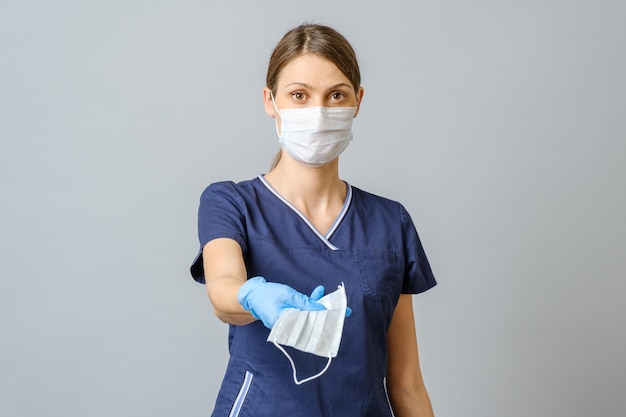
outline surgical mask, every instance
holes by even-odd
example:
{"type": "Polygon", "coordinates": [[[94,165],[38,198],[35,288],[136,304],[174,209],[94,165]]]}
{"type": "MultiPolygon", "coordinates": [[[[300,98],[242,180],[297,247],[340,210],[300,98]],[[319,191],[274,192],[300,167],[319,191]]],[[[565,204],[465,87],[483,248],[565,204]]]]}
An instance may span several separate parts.
{"type": "Polygon", "coordinates": [[[273,104],[281,119],[281,127],[279,132],[277,119],[275,122],[280,144],[294,159],[312,167],[318,167],[335,159],[343,152],[353,138],[351,128],[357,107],[315,107],[283,109],[279,111],[271,94],[273,104]]]}
{"type": "Polygon", "coordinates": [[[294,382],[298,385],[319,377],[328,369],[333,358],[337,356],[342,336],[347,306],[347,300],[343,282],[336,291],[321,298],[318,302],[326,307],[326,310],[314,311],[304,311],[296,309],[285,309],[274,325],[268,337],[267,342],[273,342],[276,347],[281,350],[291,363],[294,382]],[[298,380],[294,361],[285,349],[281,345],[290,346],[304,352],[311,353],[329,359],[323,370],[316,374],[302,380],[298,380]]]}

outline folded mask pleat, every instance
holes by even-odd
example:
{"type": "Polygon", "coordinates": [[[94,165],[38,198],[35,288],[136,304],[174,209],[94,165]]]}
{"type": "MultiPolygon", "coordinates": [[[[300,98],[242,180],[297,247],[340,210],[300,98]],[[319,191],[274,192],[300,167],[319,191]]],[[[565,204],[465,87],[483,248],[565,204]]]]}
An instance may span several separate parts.
{"type": "Polygon", "coordinates": [[[342,337],[347,302],[344,286],[340,285],[336,291],[323,297],[319,302],[327,308],[326,310],[312,311],[303,311],[295,309],[286,309],[281,315],[273,327],[267,340],[281,345],[293,347],[302,351],[315,354],[324,357],[336,357],[342,337]]]}
{"type": "Polygon", "coordinates": [[[321,356],[326,355],[326,352],[321,352],[317,349],[319,345],[320,338],[322,335],[325,323],[328,316],[328,310],[322,310],[320,311],[315,311],[316,314],[309,315],[308,323],[310,330],[306,332],[310,335],[305,342],[300,349],[306,352],[311,352],[321,356]]]}

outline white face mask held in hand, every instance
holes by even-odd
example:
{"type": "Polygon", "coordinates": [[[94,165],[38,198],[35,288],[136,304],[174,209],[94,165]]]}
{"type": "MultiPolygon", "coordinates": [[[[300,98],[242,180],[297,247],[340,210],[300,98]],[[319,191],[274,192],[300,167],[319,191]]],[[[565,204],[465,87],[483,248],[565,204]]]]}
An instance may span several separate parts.
{"type": "MultiPolygon", "coordinates": [[[[335,159],[343,152],[353,137],[351,129],[357,107],[312,107],[283,109],[279,111],[272,95],[272,102],[281,119],[281,126],[279,136],[280,145],[295,159],[311,167],[318,167],[335,159]]],[[[278,120],[275,120],[278,134],[278,120]]]]}
{"type": "Polygon", "coordinates": [[[342,335],[347,306],[347,299],[343,282],[336,291],[321,298],[318,302],[326,307],[326,310],[314,311],[304,311],[296,309],[285,309],[274,325],[266,341],[271,342],[284,353],[292,365],[294,382],[298,385],[316,378],[322,375],[328,369],[333,358],[337,356],[342,335]],[[305,352],[328,358],[328,362],[322,371],[317,374],[302,380],[298,380],[295,365],[291,357],[281,345],[290,346],[305,352]]]}

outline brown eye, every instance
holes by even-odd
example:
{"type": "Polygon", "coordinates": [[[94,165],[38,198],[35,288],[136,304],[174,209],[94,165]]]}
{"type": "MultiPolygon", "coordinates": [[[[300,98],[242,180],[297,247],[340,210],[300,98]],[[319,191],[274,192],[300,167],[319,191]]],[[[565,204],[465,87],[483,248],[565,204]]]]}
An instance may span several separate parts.
{"type": "Polygon", "coordinates": [[[301,92],[294,92],[296,93],[292,93],[292,96],[295,100],[300,101],[304,100],[305,98],[304,94],[301,92]]]}
{"type": "Polygon", "coordinates": [[[345,94],[342,92],[334,92],[331,96],[332,100],[338,101],[339,100],[343,100],[341,99],[345,98],[345,94]]]}

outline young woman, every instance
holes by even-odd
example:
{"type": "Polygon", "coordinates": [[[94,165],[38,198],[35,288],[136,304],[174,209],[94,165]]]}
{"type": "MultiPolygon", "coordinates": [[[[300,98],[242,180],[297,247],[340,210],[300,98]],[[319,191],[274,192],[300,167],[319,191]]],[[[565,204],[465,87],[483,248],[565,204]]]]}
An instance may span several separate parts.
{"type": "Polygon", "coordinates": [[[436,282],[411,219],[401,204],[357,189],[339,178],[338,157],[352,138],[351,123],[358,113],[363,95],[355,52],[343,36],[327,26],[308,24],[292,29],[281,39],[271,56],[263,96],[266,113],[275,119],[281,149],[269,173],[241,183],[221,182],[210,185],[202,194],[199,212],[199,234],[201,250],[191,269],[194,278],[205,285],[217,317],[229,324],[229,363],[212,416],[323,416],[422,417],[434,415],[421,375],[411,296],[435,286],[436,282]],[[340,345],[329,367],[325,357],[286,347],[290,360],[273,344],[267,342],[270,331],[287,308],[306,314],[326,310],[321,299],[324,288],[331,290],[342,287],[348,307],[343,325],[340,345]],[[301,377],[314,375],[304,383],[301,377]]]}

